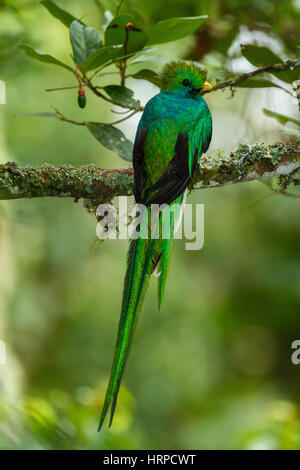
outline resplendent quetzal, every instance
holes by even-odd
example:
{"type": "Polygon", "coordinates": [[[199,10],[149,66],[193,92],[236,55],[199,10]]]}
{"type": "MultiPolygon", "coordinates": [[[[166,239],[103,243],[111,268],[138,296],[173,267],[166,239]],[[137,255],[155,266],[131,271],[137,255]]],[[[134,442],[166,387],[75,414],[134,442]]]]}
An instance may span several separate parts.
{"type": "MultiPolygon", "coordinates": [[[[201,90],[211,88],[206,79],[206,72],[195,63],[182,61],[173,61],[165,66],[161,75],[161,91],[147,103],[137,129],[133,152],[134,180],[134,193],[136,202],[148,207],[143,213],[140,225],[140,232],[149,220],[151,204],[166,204],[178,207],[182,204],[184,193],[190,181],[201,156],[209,148],[212,132],[212,121],[211,114],[206,103],[201,95],[201,90]]],[[[159,213],[159,235],[157,239],[140,237],[131,240],[128,256],[127,269],[124,285],[122,308],[115,351],[109,383],[99,425],[100,430],[111,404],[110,426],[112,422],[121,381],[136,327],[137,321],[150,276],[157,266],[160,272],[158,279],[158,303],[160,308],[162,300],[170,258],[175,224],[179,217],[179,210],[171,211],[168,206],[159,213]],[[163,238],[161,228],[166,218],[169,225],[170,236],[163,238]]]]}

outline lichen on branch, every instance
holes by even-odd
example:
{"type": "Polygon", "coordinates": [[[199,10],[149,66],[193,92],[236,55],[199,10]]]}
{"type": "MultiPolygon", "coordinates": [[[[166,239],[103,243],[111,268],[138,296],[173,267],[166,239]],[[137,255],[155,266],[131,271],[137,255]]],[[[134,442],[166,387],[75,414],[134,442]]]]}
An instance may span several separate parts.
{"type": "MultiPolygon", "coordinates": [[[[126,168],[112,170],[99,168],[94,165],[86,165],[78,168],[68,165],[57,166],[45,163],[40,166],[20,166],[12,161],[0,165],[0,200],[43,197],[69,197],[77,201],[81,198],[86,199],[88,207],[93,207],[97,204],[110,200],[116,196],[129,196],[133,194],[133,168],[126,168]]],[[[300,141],[288,144],[276,143],[272,145],[258,144],[250,145],[245,143],[239,144],[238,148],[228,156],[216,155],[210,158],[204,155],[189,187],[190,190],[215,187],[230,184],[270,178],[276,176],[285,181],[285,185],[292,183],[300,185],[300,141]]]]}

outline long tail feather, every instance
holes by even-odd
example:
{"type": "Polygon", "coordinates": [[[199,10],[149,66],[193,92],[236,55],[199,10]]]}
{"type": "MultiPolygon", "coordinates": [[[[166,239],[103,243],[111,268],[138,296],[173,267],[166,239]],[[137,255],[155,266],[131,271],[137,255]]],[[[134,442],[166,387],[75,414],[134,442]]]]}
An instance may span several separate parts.
{"type": "Polygon", "coordinates": [[[174,214],[172,210],[168,213],[165,209],[162,214],[162,225],[163,233],[165,237],[162,241],[162,250],[160,262],[160,275],[158,279],[158,309],[160,310],[164,294],[168,270],[170,263],[172,249],[174,238],[174,214]],[[169,228],[168,233],[164,233],[164,226],[166,222],[169,228]]]}
{"type": "MultiPolygon", "coordinates": [[[[128,256],[127,269],[124,284],[122,308],[118,331],[117,339],[110,378],[101,415],[98,430],[100,431],[111,404],[111,409],[109,426],[111,426],[116,406],[119,389],[136,327],[138,317],[148,285],[150,275],[154,270],[159,262],[160,271],[161,271],[158,281],[158,303],[160,308],[162,303],[171,255],[174,238],[174,228],[181,216],[182,208],[183,194],[175,202],[174,207],[164,209],[156,223],[156,230],[160,231],[158,239],[149,237],[146,239],[140,238],[131,241],[128,256]]],[[[149,223],[150,213],[150,208],[144,214],[141,224],[141,231],[143,230],[145,222],[149,223]]]]}
{"type": "MultiPolygon", "coordinates": [[[[118,394],[122,377],[125,367],[136,326],[139,312],[141,308],[151,272],[153,271],[153,263],[157,254],[157,247],[161,240],[145,239],[140,238],[131,241],[128,256],[127,270],[124,285],[122,309],[119,325],[118,333],[110,379],[105,398],[98,429],[100,431],[111,403],[111,413],[109,426],[113,419],[118,394]]],[[[148,215],[146,211],[145,217],[148,215]]]]}
{"type": "Polygon", "coordinates": [[[184,196],[180,195],[168,208],[165,208],[162,212],[162,232],[163,238],[161,246],[161,254],[159,270],[160,271],[160,275],[158,279],[158,307],[160,310],[163,299],[168,272],[169,269],[174,239],[174,234],[178,227],[178,224],[180,224],[184,207],[184,196]]]}

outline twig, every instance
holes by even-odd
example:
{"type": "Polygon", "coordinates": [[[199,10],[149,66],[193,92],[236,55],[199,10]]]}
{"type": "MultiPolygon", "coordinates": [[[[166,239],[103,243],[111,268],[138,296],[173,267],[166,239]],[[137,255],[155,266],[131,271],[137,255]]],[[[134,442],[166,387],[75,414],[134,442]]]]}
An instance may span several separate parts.
{"type": "MultiPolygon", "coordinates": [[[[93,73],[89,78],[90,81],[92,81],[95,76],[99,74],[100,71],[107,67],[114,64],[115,62],[112,60],[103,65],[94,72],[93,73]]],[[[119,76],[119,72],[106,72],[108,73],[101,74],[101,76],[103,75],[118,74],[119,76]]]]}
{"type": "MultiPolygon", "coordinates": [[[[285,196],[289,197],[294,198],[300,201],[300,195],[295,194],[287,192],[288,191],[282,190],[281,191],[277,191],[277,193],[279,193],[285,196]]],[[[274,192],[276,192],[275,190],[274,192]]]]}
{"type": "Polygon", "coordinates": [[[280,4],[280,0],[276,0],[274,14],[274,19],[277,19],[278,17],[279,8],[280,4]]]}
{"type": "MultiPolygon", "coordinates": [[[[86,121],[76,121],[72,119],[68,118],[64,115],[57,109],[53,106],[51,106],[52,108],[55,112],[59,120],[60,119],[62,121],[73,124],[81,126],[85,126],[86,125],[86,121]]],[[[133,112],[118,120],[110,123],[108,124],[113,125],[118,124],[130,118],[134,115],[140,110],[136,109],[133,112]]]]}
{"type": "Polygon", "coordinates": [[[113,113],[121,115],[129,113],[130,110],[126,109],[125,111],[116,111],[118,110],[111,109],[111,113],[112,111],[113,113]]]}
{"type": "Polygon", "coordinates": [[[128,119],[130,118],[138,112],[138,110],[134,110],[133,112],[128,115],[124,117],[119,120],[109,123],[111,125],[119,124],[119,123],[123,122],[128,119]]]}
{"type": "Polygon", "coordinates": [[[242,74],[234,78],[218,84],[211,88],[212,89],[207,89],[203,90],[202,95],[228,87],[233,88],[239,83],[255,76],[262,73],[275,71],[283,71],[295,66],[299,59],[294,60],[288,60],[284,62],[279,64],[275,64],[257,68],[251,72],[242,74]]]}
{"type": "MultiPolygon", "coordinates": [[[[74,85],[74,86],[61,87],[57,88],[51,88],[45,89],[46,92],[59,91],[71,89],[78,89],[78,85],[74,85]]],[[[82,84],[82,88],[83,87],[88,85],[82,84]]]]}
{"type": "MultiPolygon", "coordinates": [[[[275,64],[257,68],[251,72],[242,74],[234,78],[225,81],[216,85],[207,91],[207,89],[203,90],[202,94],[210,93],[228,87],[231,89],[231,93],[234,94],[234,89],[236,85],[257,75],[267,72],[277,71],[281,71],[286,70],[295,66],[299,59],[294,60],[288,60],[284,62],[279,64],[275,64]]],[[[144,106],[141,106],[137,109],[132,105],[121,104],[103,94],[99,89],[102,89],[99,87],[94,85],[91,80],[94,75],[89,78],[83,73],[82,78],[83,83],[82,86],[87,86],[95,95],[108,102],[114,105],[130,110],[140,112],[144,110],[144,106]]],[[[50,89],[46,89],[46,91],[52,91],[68,89],[77,88],[76,86],[65,87],[50,89]]],[[[125,69],[120,70],[121,76],[121,84],[124,84],[126,67],[126,61],[125,63],[125,69]]],[[[67,121],[71,123],[71,120],[67,121]]]]}
{"type": "Polygon", "coordinates": [[[120,1],[116,9],[116,15],[114,16],[118,16],[120,9],[124,0],[120,0],[120,1]]]}
{"type": "MultiPolygon", "coordinates": [[[[120,69],[120,73],[121,79],[120,85],[124,87],[125,85],[126,66],[126,59],[125,59],[121,61],[120,69]]],[[[125,28],[125,32],[124,51],[124,56],[126,56],[127,52],[127,48],[129,36],[129,30],[126,24],[125,28]]],[[[122,0],[121,0],[119,6],[120,7],[122,0]]]]}
{"type": "Polygon", "coordinates": [[[66,117],[58,110],[53,106],[51,106],[53,110],[54,110],[57,115],[58,119],[60,119],[62,121],[70,123],[81,126],[85,126],[86,124],[86,122],[84,121],[81,122],[70,119],[66,117]]]}
{"type": "MultiPolygon", "coordinates": [[[[136,108],[132,105],[129,105],[121,104],[110,98],[109,98],[99,91],[99,87],[93,85],[91,81],[88,79],[86,75],[83,75],[83,80],[84,82],[88,87],[96,96],[100,97],[104,100],[114,105],[129,109],[130,110],[136,110],[136,108]]],[[[143,111],[145,107],[141,106],[137,109],[138,112],[139,111],[143,111]]]]}

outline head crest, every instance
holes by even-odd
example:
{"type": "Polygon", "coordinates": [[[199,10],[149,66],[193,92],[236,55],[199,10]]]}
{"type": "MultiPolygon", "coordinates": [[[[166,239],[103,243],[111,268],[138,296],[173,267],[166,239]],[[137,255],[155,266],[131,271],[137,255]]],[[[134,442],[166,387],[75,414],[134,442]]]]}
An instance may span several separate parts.
{"type": "Polygon", "coordinates": [[[196,62],[192,62],[180,60],[177,61],[173,61],[165,65],[162,71],[161,76],[161,90],[164,91],[173,89],[181,85],[183,80],[189,80],[194,88],[200,88],[206,80],[207,76],[207,71],[201,68],[196,62]]]}

